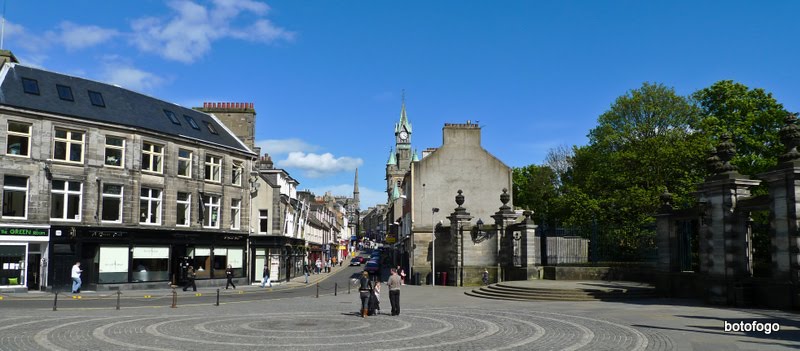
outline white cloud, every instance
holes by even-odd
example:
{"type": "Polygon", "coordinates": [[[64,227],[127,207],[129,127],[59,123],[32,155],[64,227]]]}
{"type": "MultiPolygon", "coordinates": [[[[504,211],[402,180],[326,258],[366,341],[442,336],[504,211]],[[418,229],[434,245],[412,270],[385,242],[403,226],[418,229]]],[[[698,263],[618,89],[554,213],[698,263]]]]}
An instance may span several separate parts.
{"type": "Polygon", "coordinates": [[[106,65],[102,74],[102,80],[109,83],[118,85],[127,89],[142,92],[149,91],[158,86],[164,83],[164,79],[152,73],[141,70],[125,64],[114,63],[106,65]]]}
{"type": "Polygon", "coordinates": [[[13,42],[14,45],[29,51],[34,52],[41,57],[42,56],[41,52],[47,50],[52,44],[42,36],[38,36],[30,33],[24,26],[7,21],[5,25],[5,45],[4,49],[8,49],[8,42],[13,42]]]}
{"type": "Polygon", "coordinates": [[[281,168],[294,168],[302,170],[305,176],[312,178],[319,178],[343,171],[351,171],[363,164],[363,160],[359,158],[343,157],[336,158],[330,153],[321,154],[298,152],[290,152],[286,160],[277,161],[277,165],[281,168]]]}
{"type": "Polygon", "coordinates": [[[140,50],[156,53],[168,59],[186,63],[190,63],[210,51],[212,42],[226,38],[232,38],[251,41],[270,43],[281,40],[290,41],[294,40],[294,33],[274,25],[264,17],[270,9],[265,3],[249,0],[214,0],[213,6],[207,7],[188,0],[174,0],[167,4],[175,13],[168,19],[149,17],[134,20],[131,26],[134,32],[132,42],[140,50]],[[245,21],[243,14],[254,15],[259,17],[250,24],[235,26],[245,21]]]}
{"type": "Polygon", "coordinates": [[[309,152],[318,150],[320,147],[309,144],[300,139],[293,138],[291,139],[269,139],[256,141],[256,146],[261,147],[262,153],[268,153],[272,156],[287,154],[293,152],[309,152]]]}
{"type": "MultiPolygon", "coordinates": [[[[363,211],[370,207],[374,206],[377,204],[385,204],[387,200],[387,194],[381,190],[376,190],[363,186],[359,186],[360,209],[363,211]]],[[[340,185],[320,186],[309,189],[315,194],[320,196],[329,190],[334,196],[345,196],[352,197],[353,193],[353,184],[338,184],[340,185]]]]}
{"type": "Polygon", "coordinates": [[[68,50],[74,50],[83,49],[103,43],[119,35],[119,32],[113,29],[108,29],[92,25],[83,26],[65,21],[59,25],[59,32],[49,32],[45,34],[49,39],[62,45],[68,50]]]}

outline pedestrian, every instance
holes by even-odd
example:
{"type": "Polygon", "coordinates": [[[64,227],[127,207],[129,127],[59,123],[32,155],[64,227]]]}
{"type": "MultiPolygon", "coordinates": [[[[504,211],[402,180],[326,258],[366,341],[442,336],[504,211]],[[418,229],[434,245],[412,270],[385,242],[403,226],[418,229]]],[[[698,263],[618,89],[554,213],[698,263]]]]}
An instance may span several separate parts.
{"type": "Polygon", "coordinates": [[[489,274],[488,269],[485,268],[483,273],[482,274],[482,281],[483,285],[488,285],[489,283],[489,274]]]}
{"type": "Polygon", "coordinates": [[[368,313],[369,316],[380,314],[380,301],[379,303],[380,295],[381,282],[376,281],[372,284],[374,285],[370,297],[368,313]]]}
{"type": "Polygon", "coordinates": [[[315,272],[316,274],[320,274],[321,273],[321,269],[322,263],[320,258],[317,258],[315,262],[315,272]]]}
{"type": "Polygon", "coordinates": [[[232,280],[234,275],[234,271],[233,270],[232,265],[228,264],[226,271],[226,276],[227,280],[225,289],[228,289],[228,285],[233,286],[233,289],[237,289],[232,280]]]}
{"type": "Polygon", "coordinates": [[[263,269],[263,276],[261,284],[261,288],[265,288],[267,284],[269,287],[273,287],[272,286],[270,279],[270,274],[269,263],[265,262],[263,269]]]}
{"type": "Polygon", "coordinates": [[[402,284],[401,278],[397,273],[396,269],[391,269],[391,275],[388,280],[387,284],[389,288],[389,296],[391,307],[391,315],[395,316],[399,315],[400,311],[400,287],[402,284]]]}
{"type": "Polygon", "coordinates": [[[81,277],[80,278],[82,271],[80,268],[80,264],[81,265],[80,261],[77,261],[72,267],[71,271],[72,287],[72,293],[80,293],[80,289],[82,284],[81,277]]]}
{"type": "Polygon", "coordinates": [[[369,302],[373,287],[372,282],[369,277],[369,273],[365,270],[364,270],[359,281],[359,294],[361,301],[361,313],[363,319],[368,315],[369,302]]]}
{"type": "Polygon", "coordinates": [[[400,268],[399,270],[399,274],[401,279],[401,285],[405,285],[405,282],[406,274],[404,270],[405,269],[400,268]]]}
{"type": "Polygon", "coordinates": [[[196,277],[196,273],[192,265],[187,266],[187,272],[186,276],[187,282],[183,289],[183,291],[187,291],[187,289],[191,286],[193,290],[193,291],[197,291],[196,285],[195,282],[196,277]]]}
{"type": "Polygon", "coordinates": [[[303,267],[303,271],[305,280],[305,284],[308,284],[308,279],[310,274],[310,270],[308,266],[308,264],[304,264],[303,267]]]}

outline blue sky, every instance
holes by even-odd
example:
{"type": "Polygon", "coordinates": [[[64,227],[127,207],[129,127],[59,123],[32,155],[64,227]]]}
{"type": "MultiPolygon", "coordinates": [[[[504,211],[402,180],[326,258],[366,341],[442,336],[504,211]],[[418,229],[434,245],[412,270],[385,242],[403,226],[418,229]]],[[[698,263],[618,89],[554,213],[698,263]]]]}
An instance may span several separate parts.
{"type": "Polygon", "coordinates": [[[725,78],[770,91],[789,111],[800,111],[800,26],[795,24],[800,2],[788,1],[317,1],[196,0],[192,1],[44,1],[6,0],[5,49],[12,50],[24,64],[116,84],[186,106],[200,106],[205,101],[254,102],[257,113],[256,139],[273,155],[273,159],[301,182],[300,188],[345,195],[351,193],[354,169],[358,166],[363,208],[385,200],[384,167],[394,141],[393,127],[399,116],[401,92],[405,88],[408,116],[413,126],[412,145],[418,149],[440,146],[442,124],[480,121],[484,147],[512,167],[541,163],[549,149],[562,145],[584,145],[587,133],[618,96],[647,82],[662,83],[685,95],[725,78]]]}

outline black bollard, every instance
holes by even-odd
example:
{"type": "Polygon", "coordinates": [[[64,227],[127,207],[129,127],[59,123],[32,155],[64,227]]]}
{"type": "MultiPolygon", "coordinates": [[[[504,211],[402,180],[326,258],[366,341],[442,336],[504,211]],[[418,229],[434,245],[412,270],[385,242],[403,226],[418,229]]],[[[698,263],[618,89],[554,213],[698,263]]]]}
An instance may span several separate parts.
{"type": "Polygon", "coordinates": [[[56,291],[55,294],[54,302],[53,307],[53,311],[57,311],[57,305],[58,295],[58,291],[56,291]]]}
{"type": "Polygon", "coordinates": [[[176,293],[175,288],[173,288],[172,291],[173,296],[171,308],[176,308],[177,306],[177,291],[176,293]]]}
{"type": "Polygon", "coordinates": [[[338,296],[338,283],[335,283],[335,291],[334,296],[338,296]]]}
{"type": "Polygon", "coordinates": [[[316,283],[316,298],[319,298],[319,283],[316,283]]]}
{"type": "Polygon", "coordinates": [[[353,284],[347,284],[348,288],[348,294],[351,294],[351,285],[353,284]]]}
{"type": "Polygon", "coordinates": [[[120,310],[120,301],[121,291],[117,291],[117,297],[116,306],[116,310],[120,310]]]}
{"type": "Polygon", "coordinates": [[[217,289],[216,292],[217,292],[216,299],[216,306],[219,306],[220,290],[221,289],[217,289]]]}

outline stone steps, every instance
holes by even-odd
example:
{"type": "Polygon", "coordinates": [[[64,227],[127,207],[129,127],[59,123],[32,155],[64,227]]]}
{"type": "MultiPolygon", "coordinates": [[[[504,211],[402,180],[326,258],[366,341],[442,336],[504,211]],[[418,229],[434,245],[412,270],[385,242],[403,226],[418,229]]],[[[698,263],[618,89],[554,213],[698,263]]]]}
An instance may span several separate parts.
{"type": "Polygon", "coordinates": [[[598,288],[563,288],[531,287],[505,284],[506,283],[498,283],[465,292],[466,295],[481,298],[522,301],[531,300],[570,301],[620,300],[642,298],[653,298],[657,297],[655,289],[644,287],[620,287],[598,288]]]}

